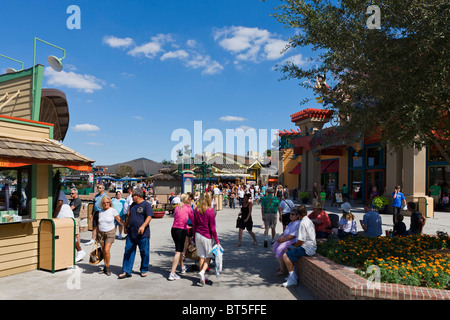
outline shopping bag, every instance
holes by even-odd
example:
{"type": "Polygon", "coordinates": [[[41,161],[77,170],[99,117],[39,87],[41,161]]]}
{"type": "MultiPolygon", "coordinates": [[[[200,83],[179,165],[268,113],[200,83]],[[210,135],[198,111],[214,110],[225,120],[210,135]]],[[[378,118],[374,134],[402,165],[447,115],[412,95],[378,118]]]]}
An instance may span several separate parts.
{"type": "Polygon", "coordinates": [[[216,276],[219,276],[222,271],[223,265],[223,249],[221,245],[219,244],[217,244],[213,247],[212,252],[215,257],[215,268],[216,276]]]}

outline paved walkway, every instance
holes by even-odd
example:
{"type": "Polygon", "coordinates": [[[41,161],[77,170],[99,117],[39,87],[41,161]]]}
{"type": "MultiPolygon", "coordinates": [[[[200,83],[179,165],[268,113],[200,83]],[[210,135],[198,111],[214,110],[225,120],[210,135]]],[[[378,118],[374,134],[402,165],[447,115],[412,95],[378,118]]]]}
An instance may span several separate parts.
{"type": "MultiPolygon", "coordinates": [[[[24,300],[47,299],[56,300],[60,299],[93,300],[128,300],[132,299],[145,300],[275,300],[283,301],[290,300],[314,300],[314,296],[301,285],[287,289],[281,286],[283,279],[274,275],[278,264],[273,255],[271,248],[263,248],[263,231],[259,204],[255,205],[253,214],[254,228],[259,244],[254,246],[250,235],[245,230],[242,247],[235,247],[238,232],[235,226],[235,220],[239,210],[226,208],[218,213],[217,220],[218,235],[224,250],[223,273],[218,277],[211,271],[208,278],[213,282],[203,287],[199,286],[197,272],[189,271],[177,281],[167,281],[174,252],[174,246],[170,234],[173,217],[168,215],[161,219],[153,219],[151,223],[151,243],[150,272],[146,278],[141,278],[138,272],[141,258],[137,254],[132,278],[120,280],[116,276],[121,273],[121,265],[125,241],[116,240],[112,247],[111,269],[113,274],[109,277],[98,273],[100,267],[89,265],[87,256],[78,264],[76,269],[63,270],[53,273],[37,270],[7,277],[0,278],[0,299],[20,299],[24,300]]],[[[428,218],[424,233],[435,234],[438,230],[450,232],[450,213],[436,212],[434,218],[428,218]]],[[[383,231],[392,228],[392,215],[382,215],[383,231]]],[[[359,222],[364,213],[361,207],[355,207],[353,211],[358,222],[358,231],[362,230],[359,222]]],[[[82,245],[87,253],[92,247],[84,245],[90,238],[91,232],[83,232],[82,237],[82,245]]],[[[327,212],[337,213],[341,216],[339,209],[327,207],[327,212]]],[[[404,221],[409,229],[410,218],[406,216],[404,221]]],[[[193,265],[193,260],[187,260],[188,268],[193,265]]],[[[283,232],[279,223],[277,229],[278,233],[283,232]]]]}

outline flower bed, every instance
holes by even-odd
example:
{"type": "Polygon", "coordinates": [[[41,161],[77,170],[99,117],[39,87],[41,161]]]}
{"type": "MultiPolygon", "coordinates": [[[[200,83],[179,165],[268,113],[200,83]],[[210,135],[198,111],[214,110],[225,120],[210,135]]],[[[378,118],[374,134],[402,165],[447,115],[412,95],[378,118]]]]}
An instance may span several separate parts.
{"type": "Polygon", "coordinates": [[[344,240],[337,241],[332,239],[318,245],[318,253],[337,263],[357,268],[356,273],[366,278],[378,277],[377,282],[392,283],[450,290],[450,252],[448,248],[449,238],[447,234],[440,234],[438,237],[425,235],[421,236],[367,238],[363,237],[350,237],[344,240]]]}

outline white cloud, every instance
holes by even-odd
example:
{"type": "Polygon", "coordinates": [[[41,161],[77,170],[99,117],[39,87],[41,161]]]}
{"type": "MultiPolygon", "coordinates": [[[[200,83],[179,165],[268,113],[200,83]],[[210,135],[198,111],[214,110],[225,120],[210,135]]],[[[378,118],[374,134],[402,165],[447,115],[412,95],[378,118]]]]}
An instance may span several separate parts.
{"type": "Polygon", "coordinates": [[[152,37],[150,42],[135,47],[127,53],[132,56],[137,57],[143,55],[148,58],[152,59],[158,54],[164,51],[163,46],[165,43],[174,41],[170,34],[159,34],[156,36],[152,37]]]}
{"type": "Polygon", "coordinates": [[[134,119],[139,120],[144,120],[144,118],[142,116],[136,115],[131,117],[134,119]]]}
{"type": "MultiPolygon", "coordinates": [[[[143,56],[150,59],[158,57],[161,61],[165,61],[171,59],[179,60],[185,67],[202,70],[202,75],[213,75],[221,72],[224,68],[220,63],[209,56],[198,52],[196,48],[200,47],[199,43],[194,39],[190,39],[186,41],[184,49],[176,43],[172,34],[159,34],[152,37],[150,42],[144,43],[140,45],[135,45],[126,53],[134,57],[139,57],[143,56]],[[166,51],[165,46],[171,47],[174,50],[166,51]]],[[[109,40],[113,39],[115,41],[109,41],[108,44],[113,43],[116,45],[111,47],[120,47],[120,44],[127,45],[131,45],[135,42],[118,41],[125,39],[121,39],[111,36],[108,37],[110,38],[104,37],[109,40]]],[[[128,77],[128,74],[121,73],[124,77],[128,77]]]]}
{"type": "Polygon", "coordinates": [[[244,131],[250,130],[252,131],[256,131],[256,130],[255,128],[244,125],[241,126],[235,129],[242,129],[244,131]]]}
{"type": "Polygon", "coordinates": [[[214,30],[214,40],[217,41],[220,46],[234,55],[238,61],[246,61],[259,62],[263,60],[275,60],[280,58],[285,54],[282,51],[288,43],[287,41],[280,39],[274,34],[264,29],[244,27],[242,26],[233,26],[214,30]]]}
{"type": "Polygon", "coordinates": [[[190,55],[184,50],[178,50],[174,51],[170,51],[161,56],[160,60],[163,61],[169,59],[183,59],[188,57],[190,55]]]}
{"type": "Polygon", "coordinates": [[[87,142],[86,144],[94,146],[103,146],[103,143],[93,142],[87,142]]]}
{"type": "Polygon", "coordinates": [[[101,129],[98,126],[90,124],[77,124],[79,125],[75,125],[73,128],[74,131],[89,132],[94,131],[98,131],[101,129]]]}
{"type": "Polygon", "coordinates": [[[47,78],[47,85],[63,86],[69,88],[76,89],[80,91],[84,91],[86,93],[92,93],[96,90],[101,90],[103,86],[106,82],[91,75],[86,74],[82,74],[76,73],[72,71],[68,72],[64,71],[56,72],[50,67],[46,67],[44,70],[44,74],[47,78]]]}
{"type": "Polygon", "coordinates": [[[211,75],[219,73],[224,69],[222,65],[218,62],[214,60],[209,56],[203,56],[197,53],[196,53],[195,57],[185,62],[186,66],[190,67],[194,69],[199,69],[197,68],[203,69],[202,74],[206,74],[211,75]]]}
{"type": "Polygon", "coordinates": [[[193,39],[189,39],[188,41],[187,39],[186,46],[188,46],[190,48],[194,48],[198,46],[198,45],[197,41],[193,39]]]}
{"type": "Polygon", "coordinates": [[[220,117],[220,120],[225,121],[245,121],[246,119],[242,117],[232,116],[224,116],[220,117]]]}
{"type": "Polygon", "coordinates": [[[123,47],[125,48],[130,46],[134,44],[134,40],[133,39],[128,37],[126,38],[120,38],[113,36],[104,36],[103,41],[103,42],[111,47],[115,48],[119,48],[123,47]]]}
{"type": "Polygon", "coordinates": [[[302,54],[296,54],[298,55],[294,55],[283,60],[282,64],[286,64],[286,62],[290,62],[299,67],[304,66],[307,64],[308,64],[308,60],[303,57],[302,54]]]}

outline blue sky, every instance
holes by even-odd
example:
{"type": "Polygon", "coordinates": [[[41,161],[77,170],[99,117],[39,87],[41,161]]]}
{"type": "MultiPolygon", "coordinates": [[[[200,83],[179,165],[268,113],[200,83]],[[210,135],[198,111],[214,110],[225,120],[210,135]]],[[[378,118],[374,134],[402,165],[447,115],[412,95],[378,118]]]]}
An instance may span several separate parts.
{"type": "MultiPolygon", "coordinates": [[[[317,105],[299,105],[304,97],[313,97],[313,93],[300,87],[296,80],[279,81],[282,74],[273,67],[287,59],[302,65],[312,53],[300,48],[291,49],[282,55],[281,50],[296,30],[286,29],[270,15],[279,4],[279,0],[212,0],[84,1],[16,0],[1,2],[0,30],[4,30],[0,47],[1,54],[23,61],[25,69],[31,67],[33,60],[33,38],[37,37],[67,50],[63,71],[57,74],[47,66],[47,55],[61,56],[60,50],[38,42],[36,56],[37,62],[45,66],[44,87],[60,89],[66,93],[70,112],[70,125],[64,144],[95,160],[97,165],[107,165],[143,157],[158,161],[170,159],[172,150],[178,141],[171,141],[171,135],[178,128],[194,133],[194,121],[202,121],[202,130],[215,129],[225,134],[225,129],[292,129],[289,115],[307,107],[321,107],[317,105]],[[70,5],[77,5],[81,11],[81,29],[67,29],[66,21],[71,15],[65,12],[70,5]]],[[[12,61],[0,58],[0,71],[10,66],[16,67],[12,61]]]]}

